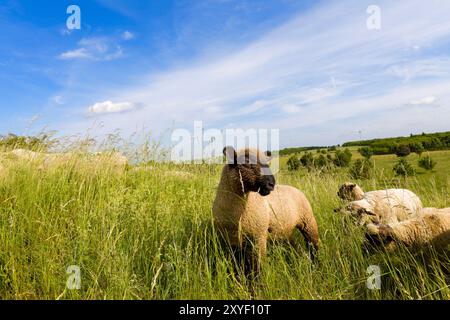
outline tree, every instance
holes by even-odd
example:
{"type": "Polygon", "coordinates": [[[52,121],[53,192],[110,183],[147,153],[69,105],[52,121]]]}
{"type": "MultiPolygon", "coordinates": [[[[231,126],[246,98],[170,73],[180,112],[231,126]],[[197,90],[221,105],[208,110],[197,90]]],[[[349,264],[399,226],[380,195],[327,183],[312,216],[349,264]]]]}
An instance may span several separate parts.
{"type": "Polygon", "coordinates": [[[297,156],[295,155],[294,155],[290,157],[287,162],[287,166],[289,171],[294,171],[298,170],[301,164],[297,156]]]}
{"type": "Polygon", "coordinates": [[[356,160],[352,167],[351,167],[349,172],[352,179],[368,179],[372,177],[374,165],[372,161],[366,158],[364,159],[360,159],[356,160]]]}
{"type": "Polygon", "coordinates": [[[350,164],[352,156],[351,152],[347,149],[343,150],[345,151],[338,150],[336,151],[334,160],[334,164],[338,167],[348,167],[350,164]]]}
{"type": "Polygon", "coordinates": [[[420,167],[428,171],[429,171],[433,170],[437,163],[431,158],[432,157],[428,155],[424,157],[420,159],[419,159],[418,163],[419,167],[420,167]]]}
{"type": "Polygon", "coordinates": [[[361,147],[358,151],[364,158],[369,159],[373,156],[374,152],[372,148],[368,147],[361,147]]]}
{"type": "Polygon", "coordinates": [[[406,156],[410,155],[411,151],[410,147],[407,145],[406,145],[402,144],[404,145],[399,145],[396,149],[395,154],[399,157],[408,157],[406,156]]]}
{"type": "Polygon", "coordinates": [[[411,176],[415,175],[415,170],[407,160],[405,157],[401,157],[396,164],[395,164],[393,169],[396,175],[405,177],[407,176],[411,176]]]}

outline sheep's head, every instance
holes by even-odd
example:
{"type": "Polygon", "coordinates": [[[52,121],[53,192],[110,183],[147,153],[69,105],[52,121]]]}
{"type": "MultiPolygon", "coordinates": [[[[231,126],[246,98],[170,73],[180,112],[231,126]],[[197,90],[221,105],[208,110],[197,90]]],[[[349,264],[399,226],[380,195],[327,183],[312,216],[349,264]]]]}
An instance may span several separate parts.
{"type": "Polygon", "coordinates": [[[229,173],[233,178],[234,181],[244,188],[244,192],[258,192],[260,195],[265,196],[269,195],[272,190],[273,192],[275,185],[275,179],[270,169],[269,164],[271,157],[271,153],[268,151],[264,153],[261,152],[256,149],[250,149],[248,148],[240,150],[237,153],[233,147],[225,147],[223,152],[226,157],[229,173]]]}
{"type": "Polygon", "coordinates": [[[353,201],[341,209],[337,209],[334,211],[342,215],[351,217],[357,221],[359,225],[364,225],[368,222],[379,222],[377,216],[374,212],[372,206],[365,200],[361,200],[357,201],[353,201]]]}
{"type": "Polygon", "coordinates": [[[347,182],[341,186],[337,194],[342,200],[351,201],[362,200],[364,197],[364,191],[357,184],[349,182],[347,182]]]}
{"type": "Polygon", "coordinates": [[[394,231],[392,227],[388,225],[384,224],[368,224],[363,245],[369,252],[373,252],[376,248],[383,248],[390,252],[396,249],[397,245],[394,239],[394,231]]]}

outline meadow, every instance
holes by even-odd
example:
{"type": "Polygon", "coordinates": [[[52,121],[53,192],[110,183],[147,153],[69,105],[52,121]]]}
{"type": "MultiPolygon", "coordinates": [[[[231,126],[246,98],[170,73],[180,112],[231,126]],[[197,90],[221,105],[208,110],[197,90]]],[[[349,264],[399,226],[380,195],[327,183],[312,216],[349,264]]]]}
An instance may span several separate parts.
{"type": "MultiPolygon", "coordinates": [[[[285,167],[286,159],[282,158],[280,172],[276,175],[277,183],[293,185],[306,193],[312,205],[319,227],[321,242],[318,265],[311,264],[300,236],[295,246],[278,243],[271,245],[258,282],[251,290],[247,281],[232,272],[233,260],[221,245],[213,226],[211,209],[222,166],[212,165],[177,165],[165,163],[131,166],[121,172],[105,164],[94,167],[82,162],[41,170],[34,162],[0,159],[0,299],[9,299],[450,299],[450,258],[433,253],[411,252],[404,249],[395,254],[380,252],[370,255],[365,253],[361,247],[364,232],[332,211],[341,205],[336,193],[341,183],[350,180],[345,169],[324,172],[300,170],[290,173],[285,167]],[[371,265],[378,265],[382,273],[381,290],[371,290],[366,287],[367,269],[371,265]],[[79,266],[81,273],[81,289],[69,290],[66,285],[69,275],[66,269],[72,265],[79,266]]],[[[391,170],[396,156],[374,156],[376,173],[374,178],[357,182],[367,190],[389,187],[407,187],[420,196],[425,206],[450,207],[450,151],[430,152],[438,164],[433,172],[418,171],[416,177],[395,178],[391,170]]],[[[409,160],[416,165],[416,155],[410,155],[409,160]]]]}

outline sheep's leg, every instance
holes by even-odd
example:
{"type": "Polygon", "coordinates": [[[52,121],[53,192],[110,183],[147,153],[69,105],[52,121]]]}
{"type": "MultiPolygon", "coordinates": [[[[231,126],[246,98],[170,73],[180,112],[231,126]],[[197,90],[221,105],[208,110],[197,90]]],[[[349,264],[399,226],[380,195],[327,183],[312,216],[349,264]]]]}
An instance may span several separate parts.
{"type": "Polygon", "coordinates": [[[267,235],[263,235],[258,239],[257,244],[257,273],[259,274],[261,266],[262,263],[266,255],[267,245],[267,235]]]}
{"type": "Polygon", "coordinates": [[[312,213],[306,217],[297,227],[302,234],[306,242],[307,247],[310,257],[313,262],[317,262],[317,253],[319,246],[319,236],[317,223],[312,213]]]}
{"type": "Polygon", "coordinates": [[[250,276],[256,278],[259,274],[261,270],[261,264],[266,254],[267,237],[262,236],[257,239],[251,240],[249,239],[245,241],[243,246],[242,251],[245,261],[244,269],[246,276],[250,276]]]}

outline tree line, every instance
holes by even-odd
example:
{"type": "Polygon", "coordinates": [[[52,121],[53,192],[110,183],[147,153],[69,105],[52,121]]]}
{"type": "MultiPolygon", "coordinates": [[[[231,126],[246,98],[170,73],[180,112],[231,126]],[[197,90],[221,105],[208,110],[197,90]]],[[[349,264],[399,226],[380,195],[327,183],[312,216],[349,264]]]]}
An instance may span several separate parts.
{"type": "Polygon", "coordinates": [[[376,139],[357,141],[347,142],[343,144],[343,147],[363,146],[370,147],[374,155],[398,154],[404,151],[407,153],[407,148],[411,152],[421,154],[426,151],[446,150],[450,149],[450,132],[442,132],[438,133],[423,133],[419,135],[414,135],[412,134],[408,137],[400,137],[380,139],[376,139]]]}

